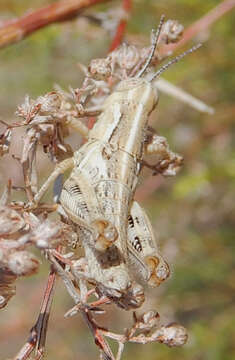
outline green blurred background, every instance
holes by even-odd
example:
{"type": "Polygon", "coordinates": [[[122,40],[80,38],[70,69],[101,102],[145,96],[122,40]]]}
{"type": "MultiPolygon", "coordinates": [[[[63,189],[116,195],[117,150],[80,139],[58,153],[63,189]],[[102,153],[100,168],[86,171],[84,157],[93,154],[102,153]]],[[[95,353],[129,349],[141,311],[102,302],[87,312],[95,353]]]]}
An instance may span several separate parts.
{"type": "MultiPolygon", "coordinates": [[[[164,77],[215,108],[215,115],[202,114],[162,93],[152,124],[158,132],[168,138],[171,148],[184,156],[186,165],[174,179],[166,179],[158,190],[143,202],[151,219],[164,255],[169,261],[172,271],[172,277],[159,288],[149,292],[146,308],[157,308],[164,324],[175,320],[188,328],[189,341],[183,348],[171,349],[159,344],[139,345],[134,344],[126,346],[123,358],[170,360],[235,360],[235,244],[234,240],[235,200],[235,158],[234,120],[235,106],[233,102],[235,85],[234,64],[235,53],[234,30],[234,12],[230,11],[220,19],[206,32],[199,34],[196,41],[207,40],[202,48],[169,70],[164,77]]],[[[21,104],[26,94],[35,97],[50,91],[56,83],[66,88],[70,85],[77,88],[81,83],[82,77],[76,65],[77,61],[88,64],[89,59],[106,56],[111,39],[107,32],[81,17],[68,23],[56,24],[39,31],[23,41],[0,51],[0,117],[9,122],[17,120],[14,114],[17,105],[21,104]]],[[[29,330],[35,322],[47,276],[48,268],[46,263],[37,276],[17,282],[17,294],[1,312],[0,337],[0,359],[12,358],[27,338],[29,330]]],[[[49,327],[46,358],[59,360],[92,359],[97,358],[98,353],[88,329],[78,316],[65,320],[62,315],[73,305],[62,284],[58,284],[49,327]]],[[[148,45],[150,30],[155,27],[163,13],[169,18],[176,19],[187,27],[221,2],[214,0],[134,0],[133,9],[128,27],[127,40],[142,45],[148,45]]],[[[21,16],[25,12],[53,2],[44,0],[0,0],[0,20],[21,16]]],[[[16,185],[22,185],[22,174],[17,162],[7,155],[0,164],[0,176],[1,186],[10,175],[16,185]]],[[[132,315],[114,308],[104,316],[100,317],[100,323],[113,329],[123,330],[132,315]]],[[[90,9],[89,13],[104,11],[121,3],[117,1],[90,9]]],[[[11,153],[20,154],[20,131],[16,136],[11,153]]],[[[50,169],[47,161],[40,169],[42,178],[46,177],[50,169]]],[[[74,136],[71,143],[76,147],[74,136]]]]}

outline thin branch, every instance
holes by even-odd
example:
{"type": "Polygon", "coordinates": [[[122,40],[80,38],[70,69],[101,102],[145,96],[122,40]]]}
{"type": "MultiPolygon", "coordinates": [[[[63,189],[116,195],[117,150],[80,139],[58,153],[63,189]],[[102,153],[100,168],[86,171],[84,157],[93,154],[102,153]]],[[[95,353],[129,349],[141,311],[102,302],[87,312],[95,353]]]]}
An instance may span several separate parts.
{"type": "Polygon", "coordinates": [[[21,158],[21,162],[23,171],[24,180],[26,193],[29,201],[33,201],[34,194],[33,189],[35,190],[35,182],[33,185],[32,180],[33,180],[34,183],[35,177],[35,172],[34,174],[34,178],[32,179],[32,170],[35,170],[35,162],[36,150],[38,139],[38,135],[35,129],[31,128],[33,129],[30,129],[24,140],[24,145],[21,158]]]}
{"type": "Polygon", "coordinates": [[[53,255],[53,249],[52,251],[48,251],[48,257],[51,262],[52,262],[58,274],[61,278],[62,279],[69,294],[72,298],[77,306],[78,303],[80,303],[80,296],[77,290],[74,285],[72,280],[69,275],[56,260],[53,255]]]}
{"type": "Polygon", "coordinates": [[[77,16],[79,12],[87,8],[96,4],[108,1],[109,0],[62,0],[39,9],[30,13],[28,13],[20,18],[13,20],[8,21],[0,27],[0,48],[19,41],[26,37],[32,33],[44,27],[56,22],[65,21],[72,18],[77,16]]]}
{"type": "Polygon", "coordinates": [[[36,324],[35,328],[37,335],[37,337],[36,352],[43,353],[45,348],[46,337],[48,324],[50,313],[53,297],[53,291],[55,286],[56,274],[53,268],[50,272],[46,289],[44,296],[43,302],[41,308],[39,317],[36,324]]]}
{"type": "Polygon", "coordinates": [[[194,97],[185,91],[162,78],[161,78],[154,82],[157,89],[164,93],[173,97],[187,104],[198,111],[205,113],[212,114],[214,114],[214,109],[206,104],[200,100],[194,97]]]}
{"type": "Polygon", "coordinates": [[[114,356],[108,344],[102,335],[102,330],[99,329],[99,328],[94,321],[89,311],[85,308],[80,307],[80,312],[83,318],[87,324],[94,337],[96,345],[99,346],[103,353],[105,359],[110,360],[115,360],[114,356]]]}
{"type": "MultiPolygon", "coordinates": [[[[127,23],[127,19],[122,19],[119,23],[118,27],[117,27],[115,36],[114,37],[110,46],[109,51],[110,52],[117,48],[121,43],[126,29],[127,23]]],[[[132,4],[132,0],[123,0],[123,9],[127,16],[127,18],[130,12],[131,12],[132,4]]]]}
{"type": "Polygon", "coordinates": [[[45,345],[47,329],[51,306],[53,298],[53,293],[56,277],[54,270],[51,270],[49,275],[45,292],[39,315],[36,323],[31,330],[30,335],[27,341],[18,353],[14,358],[14,360],[26,360],[30,355],[36,347],[36,355],[39,360],[43,355],[45,345]]]}
{"type": "MultiPolygon", "coordinates": [[[[94,336],[95,342],[103,352],[107,360],[114,360],[114,357],[110,348],[108,344],[105,340],[100,332],[89,311],[86,305],[85,307],[81,301],[80,296],[75,288],[73,283],[69,276],[66,272],[57,261],[54,257],[53,251],[48,252],[48,256],[50,260],[53,264],[57,272],[62,279],[66,287],[68,292],[73,299],[77,307],[77,309],[81,314],[86,323],[91,331],[93,336],[94,336]]],[[[64,316],[71,316],[71,310],[64,316]]],[[[72,310],[72,316],[77,312],[73,312],[74,308],[72,310]]],[[[104,299],[103,303],[108,302],[104,299]]]]}

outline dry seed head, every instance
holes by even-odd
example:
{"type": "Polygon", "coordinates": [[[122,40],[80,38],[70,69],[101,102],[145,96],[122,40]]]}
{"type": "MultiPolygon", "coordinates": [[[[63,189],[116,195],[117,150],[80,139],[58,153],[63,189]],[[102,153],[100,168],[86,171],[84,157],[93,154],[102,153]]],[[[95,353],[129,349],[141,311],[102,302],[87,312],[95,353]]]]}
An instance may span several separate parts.
{"type": "Polygon", "coordinates": [[[15,113],[16,115],[25,119],[25,122],[23,122],[23,124],[25,123],[27,124],[34,118],[39,111],[40,109],[40,107],[34,100],[30,99],[28,95],[27,96],[26,94],[24,103],[22,105],[18,106],[16,113],[15,113]]]}
{"type": "Polygon", "coordinates": [[[162,175],[167,176],[175,176],[181,167],[183,163],[183,157],[180,155],[176,154],[172,152],[171,151],[171,155],[172,155],[169,161],[168,162],[167,167],[162,171],[162,175]]]}
{"type": "Polygon", "coordinates": [[[158,152],[158,156],[156,157],[155,155],[156,162],[158,162],[156,168],[156,173],[160,172],[163,176],[175,176],[178,171],[182,165],[183,161],[183,157],[171,151],[165,137],[159,136],[154,134],[152,138],[152,139],[151,145],[148,146],[148,152],[151,153],[158,152]]]}
{"type": "Polygon", "coordinates": [[[138,325],[138,329],[151,329],[157,325],[160,317],[158,312],[154,310],[149,310],[140,317],[137,319],[138,325]]]}
{"type": "Polygon", "coordinates": [[[25,243],[20,241],[19,239],[23,239],[24,237],[24,236],[16,240],[10,238],[3,239],[5,238],[0,238],[0,266],[7,265],[8,257],[8,256],[12,251],[16,251],[16,249],[21,250],[24,246],[25,243]]]}
{"type": "Polygon", "coordinates": [[[8,264],[9,270],[11,270],[15,275],[20,276],[29,276],[37,272],[37,271],[39,267],[39,262],[37,258],[31,253],[27,251],[18,251],[9,255],[8,260],[8,264]]]}
{"type": "Polygon", "coordinates": [[[154,134],[153,135],[151,139],[151,143],[152,144],[148,145],[148,152],[156,152],[156,148],[157,150],[157,154],[159,154],[158,157],[162,158],[169,150],[169,146],[165,137],[154,134]]]}
{"type": "Polygon", "coordinates": [[[53,113],[58,111],[61,107],[62,99],[62,95],[57,92],[54,91],[49,93],[44,96],[41,96],[36,99],[35,103],[40,104],[40,113],[46,113],[53,114],[53,113]]]}
{"type": "Polygon", "coordinates": [[[91,60],[91,61],[88,68],[89,72],[94,79],[99,80],[104,80],[108,78],[111,74],[111,69],[109,61],[109,59],[102,58],[100,59],[95,59],[91,60]]]}
{"type": "Polygon", "coordinates": [[[59,116],[59,111],[61,107],[62,101],[62,95],[54,91],[43,96],[39,96],[36,100],[31,99],[27,95],[23,104],[19,106],[16,112],[16,115],[23,118],[25,120],[19,125],[36,124],[41,124],[51,122],[53,119],[53,117],[59,116]]]}
{"type": "Polygon", "coordinates": [[[25,223],[22,217],[14,210],[7,206],[0,206],[0,235],[3,236],[8,236],[16,232],[24,227],[25,223]]]}
{"type": "Polygon", "coordinates": [[[163,326],[155,331],[153,335],[153,336],[157,342],[163,343],[168,346],[170,347],[177,346],[183,346],[187,341],[188,337],[186,329],[182,326],[176,323],[173,323],[166,326],[163,326]]]}
{"type": "Polygon", "coordinates": [[[129,45],[125,43],[121,45],[109,55],[110,61],[113,68],[116,64],[120,69],[124,69],[129,70],[133,68],[137,63],[140,59],[140,51],[133,45],[129,45]]]}
{"type": "Polygon", "coordinates": [[[174,43],[180,40],[181,37],[183,33],[184,27],[176,20],[170,20],[169,18],[169,20],[165,22],[162,28],[161,37],[161,42],[164,42],[165,44],[174,43]]]}
{"type": "Polygon", "coordinates": [[[34,242],[37,247],[45,249],[46,248],[52,248],[56,246],[61,241],[62,229],[62,223],[51,221],[48,219],[38,225],[32,232],[33,233],[29,234],[30,241],[34,242]]]}

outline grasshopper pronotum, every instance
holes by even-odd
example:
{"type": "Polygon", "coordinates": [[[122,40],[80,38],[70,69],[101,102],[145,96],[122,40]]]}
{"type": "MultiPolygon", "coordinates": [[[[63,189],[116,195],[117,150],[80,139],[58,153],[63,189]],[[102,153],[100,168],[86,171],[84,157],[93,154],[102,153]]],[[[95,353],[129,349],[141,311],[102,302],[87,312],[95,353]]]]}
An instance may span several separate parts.
{"type": "Polygon", "coordinates": [[[169,175],[172,164],[176,167],[181,165],[182,158],[170,151],[164,138],[154,135],[147,141],[148,119],[158,102],[158,93],[153,84],[153,80],[169,67],[195,48],[193,48],[172,60],[155,73],[150,80],[145,80],[143,76],[150,63],[156,47],[163,22],[163,18],[155,34],[151,51],[145,63],[136,76],[121,81],[111,95],[106,98],[103,105],[103,110],[92,130],[88,131],[87,142],[75,152],[73,158],[67,159],[60,163],[36,195],[34,201],[39,201],[43,194],[58,175],[72,167],[72,172],[63,186],[60,198],[60,203],[70,219],[77,225],[78,234],[85,251],[85,256],[87,263],[87,278],[93,280],[102,293],[112,299],[120,306],[126,309],[139,307],[144,302],[144,294],[142,286],[135,281],[129,268],[129,262],[140,275],[136,277],[152,286],[157,286],[169,276],[169,267],[158,251],[150,223],[146,215],[139,205],[133,200],[140,172],[143,165],[154,167],[143,161],[143,155],[150,153],[158,154],[158,165],[155,170],[169,175]]]}

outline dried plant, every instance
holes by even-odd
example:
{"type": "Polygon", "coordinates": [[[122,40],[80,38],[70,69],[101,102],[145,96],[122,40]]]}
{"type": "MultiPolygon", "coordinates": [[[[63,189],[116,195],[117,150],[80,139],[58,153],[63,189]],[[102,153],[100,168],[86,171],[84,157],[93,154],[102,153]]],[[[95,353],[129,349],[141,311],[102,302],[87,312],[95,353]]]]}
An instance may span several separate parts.
{"type": "MultiPolygon", "coordinates": [[[[72,129],[83,135],[85,141],[88,131],[85,122],[101,113],[103,102],[120,81],[136,75],[142,68],[152,50],[152,46],[143,48],[124,43],[101,59],[93,59],[87,67],[81,64],[77,64],[84,74],[84,80],[80,88],[65,90],[59,88],[35,99],[26,96],[23,104],[17,108],[16,114],[19,120],[10,125],[2,121],[6,129],[0,136],[0,156],[7,154],[12,145],[11,136],[15,128],[22,126],[25,130],[21,157],[17,160],[21,163],[24,180],[25,202],[14,201],[15,187],[9,179],[0,201],[0,308],[5,307],[16,292],[15,280],[23,276],[30,276],[39,270],[40,260],[32,253],[32,247],[41,250],[41,254],[51,265],[47,287],[37,322],[31,330],[29,338],[14,359],[21,360],[29,358],[34,350],[34,359],[41,359],[44,354],[48,319],[50,312],[56,274],[62,280],[75,305],[64,316],[70,317],[80,313],[91,331],[104,359],[120,359],[126,342],[145,344],[152,342],[163,343],[170,347],[184,345],[188,339],[185,327],[175,323],[162,325],[157,311],[151,309],[139,316],[133,311],[133,324],[120,335],[98,325],[95,318],[96,314],[103,313],[110,304],[117,302],[106,296],[96,285],[95,281],[86,277],[87,260],[81,252],[76,251],[80,244],[75,225],[58,202],[47,202],[34,203],[34,198],[38,191],[37,155],[41,148],[55,166],[73,155],[72,147],[66,139],[72,129]],[[114,355],[105,338],[109,338],[118,342],[118,353],[114,355]]],[[[183,26],[174,20],[168,20],[164,25],[160,34],[157,50],[153,54],[148,70],[150,78],[154,70],[166,57],[166,45],[173,44],[171,50],[182,37],[183,26]]],[[[143,161],[143,165],[150,167],[154,175],[175,176],[182,163],[182,157],[171,152],[165,138],[158,135],[155,139],[162,151],[158,162],[151,166],[143,161]]],[[[128,5],[117,19],[126,23],[128,5]]],[[[106,16],[100,20],[110,29],[106,16]]],[[[56,189],[54,194],[57,201],[61,189],[56,189]]],[[[148,136],[154,138],[150,128],[148,136]]],[[[71,9],[77,14],[78,4],[76,9],[71,9]]]]}
{"type": "MultiPolygon", "coordinates": [[[[152,47],[141,48],[123,43],[105,58],[92,60],[87,68],[79,63],[80,69],[84,72],[85,77],[81,88],[65,90],[60,89],[51,92],[34,100],[27,95],[23,104],[19,106],[16,114],[20,120],[10,125],[5,124],[7,130],[0,136],[1,156],[8,153],[11,142],[11,135],[16,127],[24,127],[25,131],[22,154],[19,160],[22,167],[24,178],[24,188],[27,200],[23,202],[14,201],[14,189],[10,180],[2,196],[0,212],[0,271],[1,276],[0,287],[0,306],[4,308],[15,293],[15,281],[18,277],[33,275],[39,268],[40,262],[31,251],[32,246],[41,250],[43,255],[53,265],[47,286],[52,288],[55,273],[62,279],[69,294],[74,301],[75,305],[65,316],[70,317],[80,312],[91,330],[104,358],[115,359],[120,359],[125,342],[131,342],[144,344],[155,341],[170,346],[181,346],[187,341],[187,334],[185,328],[177,324],[160,325],[159,314],[155,311],[148,311],[140,316],[133,313],[133,325],[122,334],[116,334],[99,326],[94,318],[95,313],[105,312],[103,308],[112,303],[112,299],[106,297],[96,285],[93,279],[88,279],[82,274],[86,272],[87,263],[86,258],[78,255],[74,249],[78,246],[79,242],[76,231],[76,226],[65,213],[61,206],[53,202],[34,204],[34,197],[38,190],[37,155],[38,150],[41,146],[53,163],[58,164],[63,160],[72,156],[72,148],[66,139],[71,129],[77,130],[86,137],[88,131],[83,120],[97,115],[101,112],[104,100],[113,90],[117,83],[138,73],[151,52],[152,47]],[[116,340],[119,345],[118,352],[115,357],[104,337],[116,340]],[[54,212],[58,213],[58,220],[51,220],[49,215],[54,212]]],[[[40,359],[44,353],[47,319],[45,314],[49,314],[52,295],[52,291],[47,292],[42,306],[41,317],[44,313],[44,321],[38,321],[33,328],[29,339],[18,354],[15,359],[26,359],[35,348],[35,359],[40,359]]],[[[152,166],[153,174],[174,175],[182,162],[182,158],[169,150],[168,145],[164,139],[158,136],[156,140],[162,148],[161,161],[152,166]]],[[[182,31],[182,26],[176,22],[169,20],[164,25],[159,41],[160,45],[177,41],[182,31]]],[[[154,67],[163,60],[157,50],[151,60],[150,72],[154,67]]]]}

